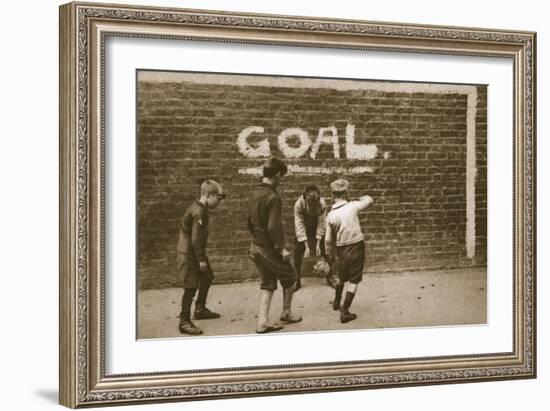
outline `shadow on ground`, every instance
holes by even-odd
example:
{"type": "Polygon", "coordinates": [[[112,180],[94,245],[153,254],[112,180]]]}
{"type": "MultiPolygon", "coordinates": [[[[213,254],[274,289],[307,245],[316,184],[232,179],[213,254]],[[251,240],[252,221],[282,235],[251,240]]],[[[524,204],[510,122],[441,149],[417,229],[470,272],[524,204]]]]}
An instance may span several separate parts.
{"type": "Polygon", "coordinates": [[[36,391],[36,395],[43,398],[44,399],[48,402],[51,403],[58,404],[58,391],[53,389],[42,389],[36,391]]]}

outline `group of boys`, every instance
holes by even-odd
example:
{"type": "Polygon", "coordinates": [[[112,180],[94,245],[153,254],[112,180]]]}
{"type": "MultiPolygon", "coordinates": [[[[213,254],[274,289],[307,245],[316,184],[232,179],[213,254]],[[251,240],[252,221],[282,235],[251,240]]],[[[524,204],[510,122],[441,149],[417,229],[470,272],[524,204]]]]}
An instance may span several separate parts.
{"type": "MultiPolygon", "coordinates": [[[[349,201],[348,196],[349,183],[341,178],[330,184],[334,203],[327,215],[327,206],[316,186],[308,186],[297,200],[294,207],[296,242],[293,267],[290,261],[290,252],[285,247],[282,217],[282,202],[277,190],[287,172],[287,165],[278,158],[271,158],[264,164],[262,181],[250,193],[248,207],[248,228],[252,241],[249,256],[255,264],[260,282],[260,304],[256,332],[262,334],[282,329],[284,324],[300,323],[302,317],[291,310],[293,295],[301,286],[300,274],[303,260],[314,252],[332,266],[336,256],[338,260],[338,277],[334,280],[330,269],[326,280],[336,290],[332,309],[340,311],[340,322],[346,323],[358,317],[349,311],[359,283],[361,282],[365,256],[365,244],[358,214],[373,203],[371,196],[362,196],[359,200],[349,201]],[[278,323],[269,320],[271,301],[279,282],[283,290],[283,309],[278,323]],[[344,288],[347,283],[347,289],[344,297],[344,288]]],[[[207,295],[214,276],[206,252],[208,233],[209,210],[214,209],[225,197],[222,186],[214,180],[206,180],[201,185],[200,198],[192,203],[185,212],[180,225],[177,253],[178,269],[182,273],[184,293],[182,298],[179,329],[182,334],[200,335],[203,331],[191,321],[191,307],[198,290],[193,318],[197,320],[219,319],[221,315],[206,308],[207,295]]]]}

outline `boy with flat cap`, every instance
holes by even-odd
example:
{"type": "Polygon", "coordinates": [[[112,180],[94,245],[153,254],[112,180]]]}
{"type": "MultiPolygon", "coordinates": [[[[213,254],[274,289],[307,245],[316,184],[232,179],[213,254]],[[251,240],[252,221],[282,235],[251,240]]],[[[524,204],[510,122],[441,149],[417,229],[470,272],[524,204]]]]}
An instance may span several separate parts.
{"type": "Polygon", "coordinates": [[[203,320],[220,318],[220,314],[210,311],[206,306],[207,295],[214,276],[206,254],[206,247],[208,235],[209,210],[216,208],[221,200],[225,198],[222,186],[214,180],[205,180],[200,186],[200,198],[192,203],[186,210],[180,225],[177,249],[177,258],[178,268],[182,274],[184,292],[182,297],[179,330],[182,334],[197,335],[202,334],[202,330],[193,323],[190,318],[193,299],[198,289],[198,295],[195,305],[194,320],[203,320]]]}
{"type": "Polygon", "coordinates": [[[265,333],[283,329],[282,324],[269,322],[269,311],[274,292],[277,288],[277,282],[280,282],[283,289],[283,310],[280,318],[281,322],[289,324],[301,321],[302,317],[291,312],[292,298],[295,290],[297,277],[296,272],[290,262],[290,253],[285,247],[282,222],[282,201],[276,190],[287,171],[287,167],[284,162],[276,158],[271,158],[264,164],[262,182],[250,193],[249,202],[248,227],[251,234],[252,242],[249,254],[257,269],[260,279],[260,305],[258,319],[257,333],[265,333]]]}
{"type": "Polygon", "coordinates": [[[333,255],[335,251],[339,261],[339,281],[335,288],[335,297],[333,303],[333,310],[340,310],[340,319],[343,324],[354,320],[358,317],[349,311],[352,302],[357,291],[358,285],[362,280],[362,275],[365,258],[365,251],[364,236],[362,232],[358,214],[373,204],[373,199],[366,195],[355,201],[348,201],[348,193],[349,183],[342,178],[331,183],[331,189],[334,200],[334,204],[327,216],[326,249],[328,254],[333,255]],[[347,290],[343,304],[341,302],[344,286],[348,283],[347,290]]]}

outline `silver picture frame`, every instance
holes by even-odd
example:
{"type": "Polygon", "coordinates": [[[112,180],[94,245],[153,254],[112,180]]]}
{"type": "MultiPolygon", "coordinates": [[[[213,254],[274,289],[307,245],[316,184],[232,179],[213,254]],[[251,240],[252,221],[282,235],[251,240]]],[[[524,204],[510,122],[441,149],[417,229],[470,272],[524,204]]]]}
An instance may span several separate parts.
{"type": "Polygon", "coordinates": [[[137,403],[301,393],[530,378],[536,378],[536,106],[536,33],[515,31],[313,18],[74,2],[60,6],[60,312],[60,403],[71,408],[137,403]],[[514,121],[514,165],[514,220],[513,351],[471,355],[370,360],[340,363],[298,364],[285,366],[251,367],[244,363],[239,368],[185,372],[142,373],[134,375],[107,375],[105,371],[105,206],[105,130],[104,124],[105,94],[105,40],[113,36],[149,39],[197,40],[268,45],[320,47],[462,56],[499,57],[513,59],[514,121]]]}

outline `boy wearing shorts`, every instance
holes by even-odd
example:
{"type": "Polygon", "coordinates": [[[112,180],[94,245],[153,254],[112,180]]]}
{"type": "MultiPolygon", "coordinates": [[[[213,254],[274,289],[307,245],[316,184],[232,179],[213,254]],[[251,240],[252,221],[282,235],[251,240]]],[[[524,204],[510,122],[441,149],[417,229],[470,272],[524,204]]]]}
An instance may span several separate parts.
{"type": "Polygon", "coordinates": [[[276,158],[271,158],[264,164],[262,182],[250,193],[249,202],[248,226],[252,239],[251,248],[249,254],[257,269],[260,279],[260,305],[256,333],[265,333],[280,330],[284,326],[269,321],[269,311],[274,292],[277,288],[277,282],[280,282],[283,289],[283,310],[280,318],[281,322],[289,324],[301,321],[302,317],[291,312],[292,299],[296,286],[297,277],[296,272],[290,262],[290,253],[285,247],[282,220],[282,201],[276,190],[287,171],[287,167],[284,162],[276,158]]]}
{"type": "Polygon", "coordinates": [[[340,319],[343,324],[354,320],[358,317],[349,310],[357,291],[358,285],[361,281],[365,258],[365,251],[364,236],[362,232],[358,214],[373,204],[373,199],[366,195],[355,201],[348,201],[348,193],[349,183],[342,178],[331,183],[331,189],[334,200],[334,204],[327,216],[326,249],[328,255],[337,255],[339,264],[339,281],[335,288],[335,297],[333,303],[333,310],[340,310],[340,319]],[[348,284],[343,305],[341,302],[344,286],[348,284]]]}
{"type": "Polygon", "coordinates": [[[200,187],[200,199],[196,200],[187,208],[181,221],[177,249],[177,258],[178,268],[182,275],[184,292],[182,297],[179,330],[182,334],[197,335],[202,334],[202,330],[191,321],[191,306],[195,295],[198,289],[198,295],[195,305],[194,320],[203,320],[220,318],[220,314],[210,311],[206,306],[207,295],[214,276],[206,254],[206,246],[208,235],[209,210],[216,208],[221,200],[225,198],[222,186],[214,180],[205,180],[200,187]]]}

